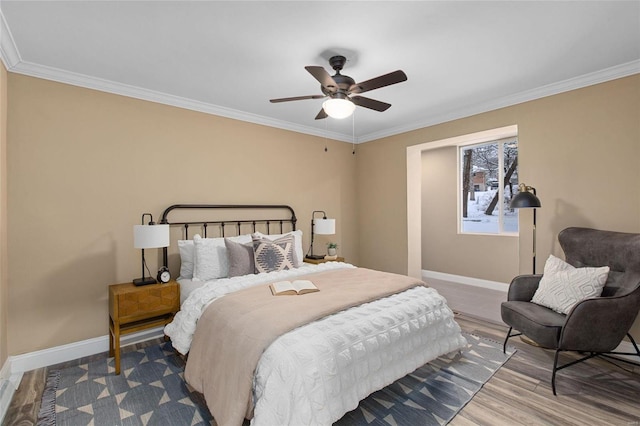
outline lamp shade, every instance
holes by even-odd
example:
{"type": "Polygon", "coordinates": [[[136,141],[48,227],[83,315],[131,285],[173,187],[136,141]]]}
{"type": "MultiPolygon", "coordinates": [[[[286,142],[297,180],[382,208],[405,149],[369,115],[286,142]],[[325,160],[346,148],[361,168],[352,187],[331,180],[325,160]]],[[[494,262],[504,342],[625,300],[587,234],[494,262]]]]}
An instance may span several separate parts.
{"type": "Polygon", "coordinates": [[[134,225],[134,248],[144,249],[155,248],[168,247],[170,243],[169,224],[163,224],[161,225],[134,225]]]}
{"type": "Polygon", "coordinates": [[[348,117],[352,114],[356,107],[354,103],[349,100],[345,99],[335,98],[326,100],[323,104],[323,108],[327,115],[333,118],[342,119],[348,117]]]}
{"type": "Polygon", "coordinates": [[[314,230],[313,230],[315,234],[324,235],[330,235],[335,234],[335,219],[314,219],[314,230]]]}
{"type": "Polygon", "coordinates": [[[528,191],[522,191],[515,195],[511,201],[510,206],[512,208],[541,208],[541,203],[538,197],[532,193],[528,191]]]}

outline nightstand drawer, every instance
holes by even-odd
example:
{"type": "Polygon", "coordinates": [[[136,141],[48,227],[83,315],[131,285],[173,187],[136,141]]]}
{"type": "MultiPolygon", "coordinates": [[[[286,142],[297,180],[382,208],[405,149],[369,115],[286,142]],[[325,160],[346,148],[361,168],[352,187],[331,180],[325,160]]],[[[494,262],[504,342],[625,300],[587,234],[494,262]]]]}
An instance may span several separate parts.
{"type": "Polygon", "coordinates": [[[179,297],[176,285],[157,288],[140,290],[135,293],[129,293],[118,295],[119,316],[118,314],[119,322],[124,323],[153,317],[173,312],[178,309],[179,297]]]}
{"type": "Polygon", "coordinates": [[[179,285],[175,282],[171,282],[166,284],[155,284],[142,287],[136,287],[129,283],[117,285],[111,287],[110,302],[110,313],[112,318],[121,324],[124,324],[163,315],[177,312],[179,309],[179,285]]]}

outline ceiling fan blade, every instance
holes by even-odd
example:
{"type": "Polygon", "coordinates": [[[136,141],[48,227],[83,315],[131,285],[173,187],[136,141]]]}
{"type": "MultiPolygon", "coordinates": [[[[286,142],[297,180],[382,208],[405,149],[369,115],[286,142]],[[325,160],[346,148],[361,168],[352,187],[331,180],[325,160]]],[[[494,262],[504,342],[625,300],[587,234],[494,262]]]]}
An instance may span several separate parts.
{"type": "Polygon", "coordinates": [[[271,99],[270,102],[272,103],[276,103],[292,101],[311,99],[319,99],[327,97],[324,95],[308,95],[306,96],[302,96],[285,98],[271,99]]]}
{"type": "Polygon", "coordinates": [[[324,110],[325,109],[321,109],[315,118],[316,120],[323,119],[327,118],[328,116],[324,110]]]}
{"type": "Polygon", "coordinates": [[[363,82],[356,83],[350,87],[348,93],[362,93],[379,88],[402,82],[408,80],[406,75],[402,70],[398,70],[363,82]]]}
{"type": "Polygon", "coordinates": [[[359,106],[371,109],[382,112],[388,109],[391,105],[391,104],[369,98],[360,96],[354,96],[350,98],[353,103],[359,106]]]}
{"type": "Polygon", "coordinates": [[[324,88],[330,93],[335,93],[338,89],[338,85],[335,81],[327,72],[323,67],[317,66],[306,66],[305,68],[315,79],[319,81],[324,88]]]}

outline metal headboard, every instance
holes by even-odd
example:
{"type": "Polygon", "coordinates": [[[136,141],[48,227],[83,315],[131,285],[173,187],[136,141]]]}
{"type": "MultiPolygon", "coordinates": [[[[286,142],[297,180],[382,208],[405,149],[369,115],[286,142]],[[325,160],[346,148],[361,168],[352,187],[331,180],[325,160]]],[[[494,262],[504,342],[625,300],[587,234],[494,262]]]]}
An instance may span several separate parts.
{"type": "MultiPolygon", "coordinates": [[[[204,230],[203,234],[206,239],[207,235],[207,227],[212,225],[220,227],[221,236],[225,237],[225,228],[234,225],[238,236],[241,230],[242,225],[251,225],[252,232],[256,232],[256,226],[261,223],[266,225],[267,234],[271,233],[271,226],[274,225],[279,231],[279,233],[283,233],[283,224],[291,224],[292,230],[295,231],[297,219],[293,208],[287,205],[221,205],[199,204],[176,204],[164,209],[159,223],[180,226],[184,226],[185,239],[188,239],[188,234],[189,226],[194,225],[202,226],[204,230]],[[170,222],[168,218],[169,214],[175,210],[231,210],[275,210],[288,211],[291,217],[283,217],[272,219],[257,219],[203,220],[175,222],[170,222]]],[[[163,250],[163,265],[168,267],[168,249],[166,246],[163,250]]]]}

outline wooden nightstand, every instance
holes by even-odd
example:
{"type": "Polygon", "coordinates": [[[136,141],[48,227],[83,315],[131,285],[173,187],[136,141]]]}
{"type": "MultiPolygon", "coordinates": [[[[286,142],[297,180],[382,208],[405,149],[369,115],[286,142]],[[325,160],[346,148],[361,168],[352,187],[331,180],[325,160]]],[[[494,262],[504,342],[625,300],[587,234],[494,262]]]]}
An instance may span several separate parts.
{"type": "Polygon", "coordinates": [[[310,259],[305,257],[304,260],[304,262],[314,264],[319,264],[332,261],[339,262],[343,262],[345,261],[343,257],[338,257],[335,259],[330,259],[332,260],[326,259],[310,259]]]}
{"type": "Polygon", "coordinates": [[[115,357],[115,373],[120,374],[120,336],[146,329],[165,325],[172,321],[173,317],[180,307],[180,291],[179,284],[175,281],[171,281],[165,284],[154,284],[136,287],[133,283],[115,284],[109,286],[109,357],[115,357]]]}

